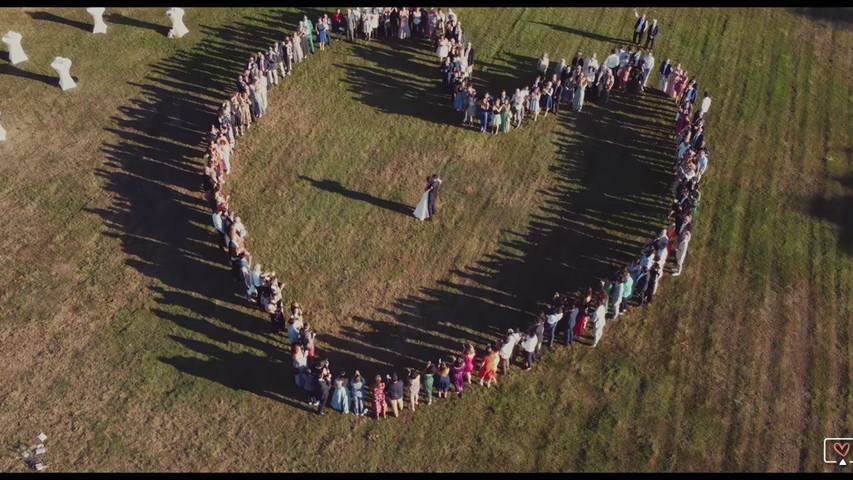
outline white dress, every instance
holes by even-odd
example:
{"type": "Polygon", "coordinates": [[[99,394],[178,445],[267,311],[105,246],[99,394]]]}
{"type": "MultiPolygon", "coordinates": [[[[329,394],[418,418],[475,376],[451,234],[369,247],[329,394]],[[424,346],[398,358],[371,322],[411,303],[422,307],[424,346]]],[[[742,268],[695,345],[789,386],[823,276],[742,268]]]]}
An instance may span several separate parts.
{"type": "Polygon", "coordinates": [[[422,221],[428,217],[428,208],[429,192],[424,192],[419,203],[413,213],[416,218],[422,221]]]}

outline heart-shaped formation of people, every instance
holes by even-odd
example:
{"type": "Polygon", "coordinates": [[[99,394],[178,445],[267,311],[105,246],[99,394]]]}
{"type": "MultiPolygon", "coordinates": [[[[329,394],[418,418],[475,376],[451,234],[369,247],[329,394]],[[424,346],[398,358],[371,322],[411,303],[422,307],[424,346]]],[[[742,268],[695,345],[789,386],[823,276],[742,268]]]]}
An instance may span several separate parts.
{"type": "MultiPolygon", "coordinates": [[[[220,235],[221,247],[227,249],[240,294],[269,314],[273,331],[286,334],[292,346],[294,382],[306,392],[306,401],[324,415],[326,404],[345,413],[366,414],[365,401],[369,395],[376,418],[387,416],[386,394],[396,417],[407,393],[413,410],[422,391],[430,404],[434,393],[445,398],[451,390],[459,397],[475,371],[476,350],[470,344],[448,362],[428,363],[421,373],[410,368],[405,375],[376,376],[371,385],[358,371],[350,378],[343,374],[333,379],[328,361],[315,359],[315,333],[303,319],[302,308],[295,301],[285,308],[282,286],[274,271],[264,272],[246,248],[247,228],[230,208],[223,187],[230,171],[232,150],[238,137],[246,134],[251,125],[265,116],[268,106],[268,88],[289,76],[297,65],[329,44],[334,34],[345,34],[348,40],[379,38],[407,39],[418,36],[434,39],[443,84],[453,98],[452,107],[462,115],[463,124],[479,124],[479,131],[497,133],[521,127],[526,119],[535,121],[540,114],[557,113],[566,103],[574,112],[581,112],[587,95],[606,105],[614,85],[619,92],[644,92],[655,57],[618,46],[600,65],[595,54],[585,59],[579,54],[569,65],[564,60],[551,69],[547,54],[535,62],[541,74],[531,85],[518,88],[512,96],[479,95],[470,82],[474,61],[474,48],[465,38],[458,16],[452,11],[396,8],[356,9],[321,16],[315,24],[305,16],[292,36],[249,58],[237,82],[237,92],[224,102],[211,129],[204,173],[206,198],[212,210],[213,226],[220,235]]],[[[659,69],[659,89],[675,100],[678,110],[675,120],[673,170],[671,223],[644,246],[640,257],[572,300],[557,293],[527,332],[508,331],[505,337],[486,347],[477,374],[481,386],[496,383],[499,367],[505,374],[514,357],[515,346],[520,344],[525,357],[524,368],[530,371],[548,331],[552,346],[558,325],[564,325],[569,346],[589,322],[594,330],[593,348],[600,342],[606,321],[617,318],[631,308],[653,302],[668,257],[674,249],[675,266],[670,275],[681,275],[701,194],[699,184],[707,168],[710,153],[705,140],[705,118],[712,100],[707,92],[693,114],[698,95],[698,82],[668,60],[659,69]]],[[[422,202],[412,212],[420,220],[431,218],[436,182],[428,177],[422,202]]],[[[649,23],[635,11],[634,43],[640,44],[649,23]]],[[[649,32],[652,43],[658,32],[656,19],[649,32]]]]}

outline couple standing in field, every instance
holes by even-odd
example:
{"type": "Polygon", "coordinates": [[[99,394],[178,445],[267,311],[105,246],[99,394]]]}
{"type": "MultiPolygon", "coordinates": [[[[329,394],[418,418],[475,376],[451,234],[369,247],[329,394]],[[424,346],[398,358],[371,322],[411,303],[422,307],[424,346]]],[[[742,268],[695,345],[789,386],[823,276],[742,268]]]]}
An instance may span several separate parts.
{"type": "Polygon", "coordinates": [[[442,182],[436,173],[431,176],[426,178],[427,183],[423,194],[419,203],[413,213],[416,218],[420,220],[432,221],[435,213],[435,201],[436,203],[438,189],[442,182]]]}

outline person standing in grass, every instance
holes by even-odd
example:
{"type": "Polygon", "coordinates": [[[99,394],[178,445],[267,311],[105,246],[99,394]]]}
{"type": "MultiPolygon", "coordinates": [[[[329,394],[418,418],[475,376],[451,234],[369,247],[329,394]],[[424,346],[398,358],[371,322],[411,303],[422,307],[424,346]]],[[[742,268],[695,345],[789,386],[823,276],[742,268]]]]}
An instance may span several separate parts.
{"type": "Polygon", "coordinates": [[[610,295],[610,303],[613,309],[612,318],[614,321],[618,318],[621,311],[621,305],[624,292],[624,279],[622,272],[618,272],[614,279],[613,286],[610,295]]]}
{"type": "Polygon", "coordinates": [[[377,419],[381,417],[386,419],[388,408],[385,399],[385,393],[386,385],[382,380],[381,375],[376,375],[374,385],[372,391],[372,400],[375,416],[377,419]]]}
{"type": "Polygon", "coordinates": [[[659,71],[659,82],[658,89],[665,93],[668,89],[669,77],[672,73],[673,67],[669,58],[667,58],[665,62],[660,66],[659,71]]]}
{"type": "Polygon", "coordinates": [[[508,329],[506,336],[501,345],[499,352],[502,368],[502,375],[507,375],[509,367],[512,361],[515,345],[522,339],[522,335],[520,332],[516,332],[512,329],[508,329]]]}
{"type": "MultiPolygon", "coordinates": [[[[657,289],[658,284],[660,275],[659,265],[656,261],[651,267],[648,272],[648,282],[645,289],[645,296],[644,303],[651,304],[657,289]]],[[[659,256],[656,256],[656,260],[659,260],[659,256]]]]}
{"type": "Polygon", "coordinates": [[[389,398],[394,416],[398,417],[400,412],[403,408],[404,384],[403,380],[399,378],[396,372],[386,376],[386,378],[389,382],[387,388],[388,398],[389,398]]]}
{"type": "Polygon", "coordinates": [[[628,313],[629,305],[629,300],[633,294],[633,288],[634,280],[629,271],[626,267],[622,273],[623,287],[623,294],[620,308],[620,312],[624,314],[628,313]]]}
{"type": "Polygon", "coordinates": [[[311,368],[306,368],[303,374],[302,387],[306,394],[309,406],[315,406],[319,403],[316,394],[317,388],[317,376],[311,368]]]}
{"type": "MultiPolygon", "coordinates": [[[[437,370],[438,380],[437,382],[438,398],[446,398],[451,385],[450,370],[450,366],[439,358],[437,370]]],[[[451,362],[454,360],[451,356],[451,362]]]]}
{"type": "Polygon", "coordinates": [[[415,369],[407,369],[408,374],[407,377],[407,388],[409,396],[410,409],[414,412],[419,402],[419,394],[421,386],[421,375],[415,369]]]}
{"type": "Polygon", "coordinates": [[[319,399],[318,410],[318,414],[322,416],[325,415],[325,408],[329,400],[332,387],[332,381],[330,373],[322,376],[318,379],[318,395],[319,399]]]}
{"type": "Polygon", "coordinates": [[[481,366],[478,373],[479,385],[482,386],[486,383],[488,389],[492,383],[496,381],[497,364],[499,360],[498,352],[489,345],[487,348],[487,353],[481,358],[481,366]]]}
{"type": "Polygon", "coordinates": [[[510,105],[509,100],[505,100],[501,105],[500,111],[501,123],[500,121],[501,128],[501,132],[505,133],[508,132],[510,125],[510,105]]]}
{"type": "Polygon", "coordinates": [[[573,339],[575,335],[575,332],[581,311],[583,307],[582,300],[579,298],[575,300],[569,313],[566,328],[566,346],[573,346],[573,339]]]}
{"type": "Polygon", "coordinates": [[[348,380],[344,371],[340,371],[339,375],[334,381],[334,392],[331,401],[331,407],[335,410],[340,411],[345,414],[349,414],[350,408],[350,398],[348,390],[348,380]]]}
{"type": "Polygon", "coordinates": [[[358,416],[365,416],[364,399],[364,388],[365,382],[358,370],[356,370],[354,375],[350,381],[349,385],[350,385],[352,401],[352,409],[354,414],[358,416]]]}
{"type": "Polygon", "coordinates": [[[581,112],[583,107],[584,101],[585,92],[588,85],[588,77],[581,72],[581,74],[579,74],[575,83],[576,84],[574,96],[573,107],[576,112],[581,112]]]}
{"type": "Polygon", "coordinates": [[[688,245],[692,235],[690,230],[685,230],[679,238],[675,254],[676,266],[671,276],[678,276],[680,275],[687,252],[688,245]]]}
{"type": "Polygon", "coordinates": [[[532,367],[535,361],[535,354],[537,346],[537,337],[534,330],[530,329],[525,335],[522,341],[521,345],[525,355],[525,371],[529,371],[532,367]]]}
{"type": "Polygon", "coordinates": [[[595,348],[598,344],[603,334],[603,331],[606,323],[605,316],[607,311],[604,302],[599,301],[598,305],[593,314],[592,321],[594,329],[594,339],[591,348],[595,348]]]}
{"type": "Polygon", "coordinates": [[[473,345],[467,343],[463,345],[462,357],[464,361],[464,373],[465,383],[471,383],[471,375],[475,369],[475,365],[476,351],[473,345]]]}
{"type": "Polygon", "coordinates": [[[309,46],[311,54],[315,53],[314,40],[314,27],[313,22],[309,19],[307,15],[303,15],[303,21],[302,23],[305,34],[305,36],[309,46]]]}
{"type": "Polygon", "coordinates": [[[457,397],[461,398],[463,393],[465,376],[465,362],[462,356],[455,359],[450,371],[457,397]]]}
{"type": "Polygon", "coordinates": [[[550,335],[549,347],[553,347],[554,340],[557,327],[564,314],[562,306],[556,305],[558,306],[553,307],[550,313],[546,315],[546,319],[547,329],[550,335]]]}
{"type": "Polygon", "coordinates": [[[305,380],[303,372],[308,369],[308,365],[307,352],[298,345],[295,345],[293,351],[293,370],[296,387],[301,389],[305,380]]]}
{"type": "Polygon", "coordinates": [[[427,401],[427,405],[431,405],[432,400],[433,396],[434,379],[436,371],[436,367],[432,365],[431,361],[428,361],[422,376],[422,383],[424,392],[426,396],[427,401]]]}
{"type": "Polygon", "coordinates": [[[544,342],[544,337],[546,316],[544,312],[545,311],[541,311],[537,316],[533,329],[535,335],[537,339],[536,349],[536,353],[538,354],[544,342]]]}

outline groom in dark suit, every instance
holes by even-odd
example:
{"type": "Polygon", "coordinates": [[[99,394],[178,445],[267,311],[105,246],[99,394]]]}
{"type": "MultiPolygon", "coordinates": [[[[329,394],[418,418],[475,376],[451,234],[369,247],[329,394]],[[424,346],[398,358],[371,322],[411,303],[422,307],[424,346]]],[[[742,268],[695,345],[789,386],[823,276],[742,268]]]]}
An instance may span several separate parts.
{"type": "Polygon", "coordinates": [[[426,191],[429,192],[428,199],[428,216],[427,221],[432,221],[435,213],[435,201],[436,203],[438,189],[442,181],[437,174],[433,174],[429,179],[426,187],[426,191]]]}

